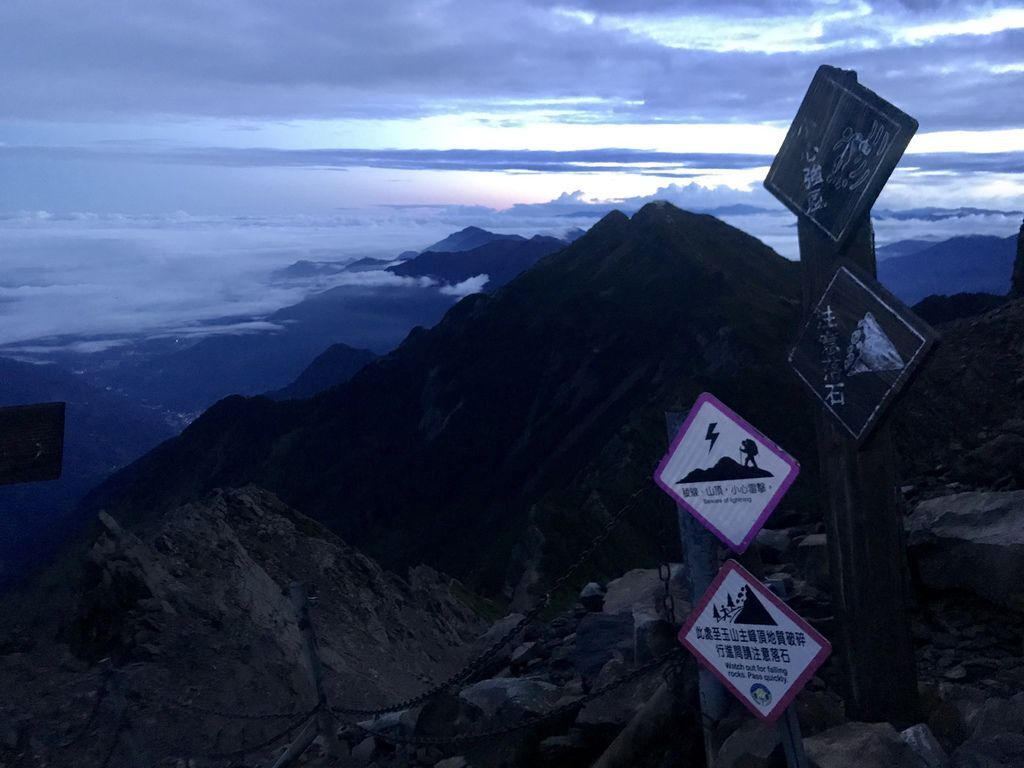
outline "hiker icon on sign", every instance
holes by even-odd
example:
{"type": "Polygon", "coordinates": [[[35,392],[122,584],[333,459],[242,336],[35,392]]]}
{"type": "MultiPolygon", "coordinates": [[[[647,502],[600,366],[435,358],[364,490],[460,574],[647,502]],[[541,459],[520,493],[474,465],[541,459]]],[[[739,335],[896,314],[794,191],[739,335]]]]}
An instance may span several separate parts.
{"type": "Polygon", "coordinates": [[[756,443],[751,439],[744,439],[741,443],[740,451],[744,456],[744,461],[743,466],[758,469],[755,457],[758,453],[758,449],[756,443]]]}

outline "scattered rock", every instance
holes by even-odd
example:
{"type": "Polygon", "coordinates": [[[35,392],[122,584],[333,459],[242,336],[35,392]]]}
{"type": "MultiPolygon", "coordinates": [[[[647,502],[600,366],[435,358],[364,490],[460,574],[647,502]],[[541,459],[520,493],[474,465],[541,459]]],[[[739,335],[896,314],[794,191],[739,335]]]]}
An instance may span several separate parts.
{"type": "Polygon", "coordinates": [[[965,743],[952,754],[951,768],[1020,768],[1024,763],[1024,736],[1013,734],[1000,734],[991,738],[980,740],[972,740],[965,743]]]}
{"type": "Polygon", "coordinates": [[[845,705],[841,697],[834,692],[825,690],[812,690],[808,687],[801,691],[795,700],[795,705],[801,728],[805,737],[814,735],[838,726],[846,722],[845,705]]]}
{"type": "Polygon", "coordinates": [[[906,729],[900,733],[900,738],[907,744],[922,763],[923,768],[947,768],[950,759],[926,724],[918,724],[906,729]]]}
{"type": "Polygon", "coordinates": [[[544,646],[537,641],[531,641],[517,646],[512,653],[509,661],[510,667],[513,671],[523,669],[532,661],[540,657],[544,650],[544,646]]]}
{"type": "Polygon", "coordinates": [[[777,727],[773,725],[767,725],[755,720],[746,720],[723,742],[714,768],[786,768],[786,762],[777,727]]]}
{"type": "Polygon", "coordinates": [[[762,558],[766,564],[778,564],[784,561],[792,545],[789,530],[773,530],[763,527],[756,536],[755,543],[759,545],[762,558]]]}
{"type": "Polygon", "coordinates": [[[589,611],[594,612],[600,612],[603,607],[605,599],[605,588],[595,582],[590,582],[584,586],[580,593],[579,598],[580,603],[589,611]]]}
{"type": "MultiPolygon", "coordinates": [[[[664,591],[664,586],[656,569],[634,569],[608,583],[603,608],[604,613],[615,614],[632,611],[636,607],[659,609],[664,591]]],[[[682,607],[689,598],[685,585],[684,568],[679,564],[670,564],[670,590],[676,602],[677,615],[681,615],[682,607]]]]}
{"type": "Polygon", "coordinates": [[[851,722],[805,739],[806,752],[813,766],[822,768],[920,768],[916,755],[913,751],[900,737],[899,733],[889,723],[871,723],[851,722]]]}
{"type": "Polygon", "coordinates": [[[588,687],[607,662],[618,652],[624,657],[633,656],[633,618],[631,614],[601,614],[593,613],[585,616],[577,627],[575,645],[571,658],[578,672],[588,687]]]}
{"type": "Polygon", "coordinates": [[[561,690],[556,686],[541,681],[515,678],[498,678],[480,681],[462,690],[458,696],[481,710],[485,718],[493,718],[500,712],[504,714],[537,714],[549,711],[561,695],[561,690]]]}
{"type": "MultiPolygon", "coordinates": [[[[520,622],[524,619],[524,615],[519,613],[512,613],[497,621],[483,634],[478,638],[475,644],[475,652],[478,653],[491,646],[502,638],[520,622]]],[[[494,658],[490,667],[482,672],[484,674],[491,674],[507,664],[511,657],[512,650],[515,646],[515,637],[510,642],[501,647],[494,658]]]]}
{"type": "Polygon", "coordinates": [[[921,501],[907,520],[908,544],[917,575],[926,587],[944,590],[953,589],[968,590],[996,604],[1024,611],[1024,491],[1004,492],[968,492],[921,501]]]}
{"type": "Polygon", "coordinates": [[[1024,436],[1008,432],[986,440],[977,448],[963,456],[954,468],[952,474],[955,479],[975,485],[990,486],[1005,475],[1009,475],[1019,483],[1024,484],[1024,436]]]}
{"type": "Polygon", "coordinates": [[[573,728],[567,734],[548,737],[542,740],[538,747],[538,765],[542,768],[583,768],[591,763],[595,752],[593,748],[587,741],[579,729],[573,728]]]}
{"type": "Polygon", "coordinates": [[[377,747],[375,738],[372,736],[367,736],[354,747],[351,752],[350,757],[357,765],[368,765],[373,758],[375,752],[377,747]]]}
{"type": "Polygon", "coordinates": [[[987,739],[1004,733],[1024,735],[1024,695],[1020,695],[1014,699],[1004,699],[994,698],[985,700],[981,705],[967,720],[967,726],[970,732],[970,739],[979,740],[987,739]]]}
{"type": "Polygon", "coordinates": [[[433,768],[468,768],[469,764],[464,756],[454,756],[438,761],[433,768]]]}

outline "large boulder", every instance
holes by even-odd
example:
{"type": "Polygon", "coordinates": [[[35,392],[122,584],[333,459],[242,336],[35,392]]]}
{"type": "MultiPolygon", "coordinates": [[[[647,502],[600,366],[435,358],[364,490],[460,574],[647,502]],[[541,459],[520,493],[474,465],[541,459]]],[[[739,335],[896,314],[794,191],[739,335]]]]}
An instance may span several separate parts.
{"type": "Polygon", "coordinates": [[[927,588],[970,591],[996,604],[1024,611],[1024,491],[1006,492],[969,492],[940,497],[921,502],[907,520],[908,544],[918,577],[927,588]]]}
{"type": "Polygon", "coordinates": [[[1024,736],[1011,734],[1001,734],[988,739],[967,741],[952,756],[952,768],[1020,768],[1024,763],[1024,736]]]}
{"type": "Polygon", "coordinates": [[[910,746],[902,740],[899,733],[889,723],[873,723],[850,722],[804,740],[808,758],[814,768],[920,768],[920,762],[910,746]]]}
{"type": "Polygon", "coordinates": [[[778,728],[755,720],[748,720],[743,723],[723,742],[715,763],[715,768],[786,768],[786,762],[778,728]]]}
{"type": "MultiPolygon", "coordinates": [[[[661,605],[665,587],[659,577],[659,569],[634,569],[607,583],[603,609],[605,614],[615,614],[631,612],[636,608],[657,610],[661,605]]],[[[670,567],[670,590],[676,602],[677,615],[683,615],[679,612],[685,608],[685,602],[688,598],[683,565],[673,563],[670,567]]]]}

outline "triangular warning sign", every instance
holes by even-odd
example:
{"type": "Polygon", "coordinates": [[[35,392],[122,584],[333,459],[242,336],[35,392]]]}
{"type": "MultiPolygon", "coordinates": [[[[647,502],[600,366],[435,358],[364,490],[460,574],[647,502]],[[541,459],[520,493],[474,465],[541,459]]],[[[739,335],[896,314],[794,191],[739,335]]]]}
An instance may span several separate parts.
{"type": "Polygon", "coordinates": [[[776,626],[776,622],[751,589],[744,587],[742,592],[743,598],[743,603],[742,607],[733,620],[733,624],[742,624],[768,626],[776,626]]]}

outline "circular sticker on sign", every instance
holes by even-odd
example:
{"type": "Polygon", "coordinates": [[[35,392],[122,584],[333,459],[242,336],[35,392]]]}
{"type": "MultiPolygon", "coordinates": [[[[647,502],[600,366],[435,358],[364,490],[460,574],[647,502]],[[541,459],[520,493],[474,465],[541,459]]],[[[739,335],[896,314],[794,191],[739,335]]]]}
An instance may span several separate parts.
{"type": "Polygon", "coordinates": [[[766,707],[772,702],[772,695],[770,691],[764,684],[756,683],[750,689],[751,696],[756,703],[762,706],[766,707]]]}

